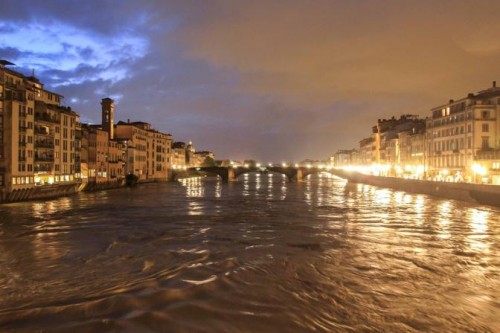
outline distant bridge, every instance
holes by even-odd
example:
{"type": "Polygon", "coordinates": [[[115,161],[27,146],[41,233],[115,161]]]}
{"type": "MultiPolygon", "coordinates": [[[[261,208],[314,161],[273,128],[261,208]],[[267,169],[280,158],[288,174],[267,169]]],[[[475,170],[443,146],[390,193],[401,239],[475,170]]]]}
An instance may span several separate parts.
{"type": "Polygon", "coordinates": [[[246,167],[240,166],[238,167],[194,167],[183,170],[177,169],[171,170],[169,177],[169,181],[175,181],[181,178],[205,174],[217,175],[225,182],[237,181],[238,177],[243,174],[252,173],[261,173],[270,172],[284,174],[290,182],[299,182],[304,180],[309,174],[316,174],[324,172],[341,177],[345,177],[345,174],[341,170],[330,168],[283,166],[264,166],[258,167],[254,166],[246,167]]]}

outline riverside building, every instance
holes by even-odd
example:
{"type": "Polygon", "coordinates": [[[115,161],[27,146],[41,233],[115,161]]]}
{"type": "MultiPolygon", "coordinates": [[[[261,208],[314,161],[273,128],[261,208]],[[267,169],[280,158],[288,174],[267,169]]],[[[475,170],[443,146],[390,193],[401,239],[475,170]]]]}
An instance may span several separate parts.
{"type": "Polygon", "coordinates": [[[114,131],[115,131],[116,139],[125,145],[126,173],[136,175],[139,181],[166,181],[168,178],[168,173],[171,167],[171,162],[172,136],[153,129],[150,124],[143,122],[125,122],[121,121],[116,124],[114,131]]]}
{"type": "Polygon", "coordinates": [[[26,76],[7,67],[14,65],[6,60],[0,60],[0,201],[11,201],[27,199],[34,197],[41,196],[41,192],[55,195],[75,191],[79,181],[79,175],[77,161],[77,149],[76,128],[80,117],[68,107],[61,106],[62,95],[44,89],[43,84],[33,76],[26,76]]]}
{"type": "Polygon", "coordinates": [[[380,175],[391,176],[398,176],[410,178],[422,178],[424,171],[424,154],[425,120],[415,115],[403,115],[397,120],[394,116],[390,119],[379,119],[376,125],[372,127],[372,142],[365,141],[366,146],[372,148],[375,173],[380,175]]]}
{"type": "Polygon", "coordinates": [[[435,179],[488,183],[500,185],[500,90],[494,81],[491,87],[474,94],[470,93],[465,97],[458,100],[451,100],[446,104],[431,109],[432,116],[427,121],[427,136],[426,134],[429,173],[435,179]]]}

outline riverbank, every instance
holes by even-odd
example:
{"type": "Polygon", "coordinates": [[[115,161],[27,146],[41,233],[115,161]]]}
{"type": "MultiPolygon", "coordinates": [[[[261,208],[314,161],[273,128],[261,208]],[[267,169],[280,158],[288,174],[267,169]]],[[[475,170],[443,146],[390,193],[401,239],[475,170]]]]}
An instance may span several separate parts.
{"type": "Polygon", "coordinates": [[[388,177],[368,175],[349,171],[336,170],[336,174],[341,177],[346,179],[351,182],[360,183],[381,187],[385,187],[408,192],[415,193],[425,194],[443,198],[464,201],[472,203],[500,207],[500,186],[494,185],[475,184],[465,183],[440,182],[432,181],[408,179],[393,177],[388,177]]]}
{"type": "Polygon", "coordinates": [[[125,187],[125,182],[123,179],[114,181],[98,183],[92,182],[77,182],[65,184],[57,184],[37,186],[29,188],[16,190],[5,194],[0,200],[0,204],[12,203],[17,202],[39,200],[49,199],[74,195],[82,191],[89,192],[122,188],[125,187]]]}

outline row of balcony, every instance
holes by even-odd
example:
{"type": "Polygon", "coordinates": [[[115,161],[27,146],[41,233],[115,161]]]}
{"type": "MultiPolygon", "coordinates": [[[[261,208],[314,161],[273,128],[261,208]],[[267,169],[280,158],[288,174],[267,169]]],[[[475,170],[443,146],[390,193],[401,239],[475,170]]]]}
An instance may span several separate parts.
{"type": "Polygon", "coordinates": [[[500,149],[485,149],[478,151],[475,156],[476,160],[500,160],[500,149]]]}
{"type": "Polygon", "coordinates": [[[34,171],[37,172],[51,172],[52,170],[52,166],[48,164],[39,164],[34,166],[34,171]]]}
{"type": "Polygon", "coordinates": [[[57,117],[48,113],[44,112],[36,112],[35,115],[35,120],[39,121],[43,121],[53,123],[59,124],[60,123],[60,119],[57,117]]]}
{"type": "Polygon", "coordinates": [[[40,155],[42,156],[35,155],[35,161],[38,162],[54,162],[54,156],[50,155],[40,155]]]}
{"type": "Polygon", "coordinates": [[[34,129],[36,135],[37,134],[42,135],[53,136],[53,132],[52,134],[48,129],[44,127],[40,127],[36,126],[34,129]]]}
{"type": "Polygon", "coordinates": [[[35,141],[35,147],[38,148],[49,148],[53,149],[54,147],[54,141],[35,141]]]}

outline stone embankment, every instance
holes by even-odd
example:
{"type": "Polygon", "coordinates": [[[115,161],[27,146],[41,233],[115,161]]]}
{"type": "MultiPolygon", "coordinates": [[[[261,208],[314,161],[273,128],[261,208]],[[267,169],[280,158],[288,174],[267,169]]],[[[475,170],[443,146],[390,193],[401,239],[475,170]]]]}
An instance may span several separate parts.
{"type": "Polygon", "coordinates": [[[431,195],[444,198],[464,201],[473,203],[500,207],[500,186],[496,185],[475,184],[465,183],[440,182],[421,180],[405,179],[401,178],[367,175],[355,172],[336,170],[335,174],[351,182],[360,183],[381,187],[385,187],[407,192],[431,195]]]}

